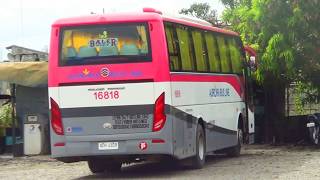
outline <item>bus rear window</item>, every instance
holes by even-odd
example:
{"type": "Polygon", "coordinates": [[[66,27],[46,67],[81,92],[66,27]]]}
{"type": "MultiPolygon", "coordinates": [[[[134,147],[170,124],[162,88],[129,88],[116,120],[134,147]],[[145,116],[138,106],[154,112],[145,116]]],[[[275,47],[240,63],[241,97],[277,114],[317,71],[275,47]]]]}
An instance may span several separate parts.
{"type": "Polygon", "coordinates": [[[97,64],[120,63],[127,63],[136,62],[151,61],[151,55],[149,35],[147,23],[142,23],[138,24],[124,24],[102,25],[87,26],[63,28],[60,47],[60,60],[59,62],[60,66],[76,65],[97,64]]]}

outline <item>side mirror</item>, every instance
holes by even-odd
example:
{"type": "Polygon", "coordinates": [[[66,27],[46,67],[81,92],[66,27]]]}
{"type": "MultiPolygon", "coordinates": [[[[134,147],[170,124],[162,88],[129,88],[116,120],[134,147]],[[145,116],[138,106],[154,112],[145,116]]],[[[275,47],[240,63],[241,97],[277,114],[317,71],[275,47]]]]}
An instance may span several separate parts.
{"type": "Polygon", "coordinates": [[[252,47],[248,46],[244,46],[246,47],[244,48],[247,56],[249,56],[249,59],[246,64],[247,64],[247,68],[248,66],[250,70],[253,71],[253,72],[257,70],[257,56],[255,51],[252,47]]]}

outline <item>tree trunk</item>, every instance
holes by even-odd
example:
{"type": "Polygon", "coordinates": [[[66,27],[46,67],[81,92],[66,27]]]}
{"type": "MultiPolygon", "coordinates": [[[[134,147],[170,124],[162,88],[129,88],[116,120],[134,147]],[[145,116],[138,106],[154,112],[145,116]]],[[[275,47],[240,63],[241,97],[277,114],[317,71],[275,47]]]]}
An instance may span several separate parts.
{"type": "Polygon", "coordinates": [[[264,128],[264,132],[265,142],[270,143],[270,142],[275,143],[280,143],[284,142],[284,138],[286,130],[285,121],[285,81],[277,78],[271,75],[270,75],[266,77],[264,86],[265,94],[265,113],[264,128]]]}

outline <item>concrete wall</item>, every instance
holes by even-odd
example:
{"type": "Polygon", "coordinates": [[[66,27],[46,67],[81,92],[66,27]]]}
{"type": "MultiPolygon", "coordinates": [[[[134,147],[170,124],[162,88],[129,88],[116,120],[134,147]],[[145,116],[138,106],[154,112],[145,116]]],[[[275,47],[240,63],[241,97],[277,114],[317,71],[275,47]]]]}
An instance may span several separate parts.
{"type": "MultiPolygon", "coordinates": [[[[297,112],[295,104],[295,97],[296,93],[295,91],[295,87],[296,86],[292,85],[286,91],[286,116],[290,116],[289,117],[293,116],[310,115],[308,114],[319,113],[320,111],[320,103],[309,103],[305,104],[303,108],[303,112],[301,113],[297,112]]],[[[300,96],[304,96],[304,94],[300,94],[300,96]]]]}

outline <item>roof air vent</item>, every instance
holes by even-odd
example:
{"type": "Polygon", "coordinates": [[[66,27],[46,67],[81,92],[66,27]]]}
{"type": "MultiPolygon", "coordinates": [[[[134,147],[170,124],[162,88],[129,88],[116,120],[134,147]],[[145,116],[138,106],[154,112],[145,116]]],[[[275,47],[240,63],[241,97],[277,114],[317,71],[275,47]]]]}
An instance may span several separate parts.
{"type": "Polygon", "coordinates": [[[153,8],[143,8],[143,12],[154,13],[162,14],[162,12],[157,10],[153,8]]]}

